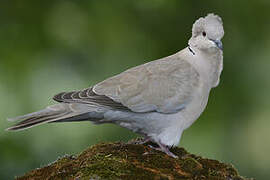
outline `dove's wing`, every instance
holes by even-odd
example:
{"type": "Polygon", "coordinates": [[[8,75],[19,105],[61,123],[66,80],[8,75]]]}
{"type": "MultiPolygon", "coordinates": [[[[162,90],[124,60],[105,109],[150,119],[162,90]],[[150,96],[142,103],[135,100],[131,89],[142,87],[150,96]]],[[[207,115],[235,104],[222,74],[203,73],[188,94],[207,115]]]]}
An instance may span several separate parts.
{"type": "Polygon", "coordinates": [[[93,88],[91,86],[90,88],[84,89],[80,91],[64,92],[58,94],[53,97],[54,100],[58,102],[69,103],[75,103],[86,104],[90,106],[99,107],[109,108],[121,110],[131,110],[124,106],[120,103],[114,101],[110,98],[106,96],[102,95],[97,95],[97,94],[93,92],[93,88]]]}
{"type": "Polygon", "coordinates": [[[97,84],[93,87],[79,91],[61,93],[55,96],[54,99],[59,102],[72,103],[83,103],[98,107],[103,107],[121,110],[127,110],[135,112],[151,112],[155,111],[163,113],[174,113],[185,107],[192,99],[193,94],[197,87],[198,86],[199,76],[196,70],[186,61],[181,59],[176,54],[168,57],[132,68],[122,73],[97,84]]]}
{"type": "Polygon", "coordinates": [[[93,88],[94,93],[105,96],[135,112],[148,112],[155,111],[163,113],[174,113],[185,107],[192,99],[193,94],[199,83],[199,75],[195,69],[186,61],[182,59],[176,54],[171,56],[132,68],[122,73],[97,84],[93,88]]]}

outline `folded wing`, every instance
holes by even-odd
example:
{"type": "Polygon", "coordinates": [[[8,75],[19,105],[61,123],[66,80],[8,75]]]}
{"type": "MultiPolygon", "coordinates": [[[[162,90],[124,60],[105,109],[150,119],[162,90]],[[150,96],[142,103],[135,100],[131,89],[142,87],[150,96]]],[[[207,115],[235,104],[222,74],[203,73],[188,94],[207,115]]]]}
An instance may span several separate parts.
{"type": "Polygon", "coordinates": [[[135,112],[147,112],[156,111],[162,113],[174,113],[184,108],[191,100],[194,92],[198,86],[199,79],[199,75],[195,69],[186,61],[181,59],[176,54],[171,56],[132,68],[118,75],[108,79],[94,86],[92,90],[98,95],[109,97],[112,100],[135,112]]]}

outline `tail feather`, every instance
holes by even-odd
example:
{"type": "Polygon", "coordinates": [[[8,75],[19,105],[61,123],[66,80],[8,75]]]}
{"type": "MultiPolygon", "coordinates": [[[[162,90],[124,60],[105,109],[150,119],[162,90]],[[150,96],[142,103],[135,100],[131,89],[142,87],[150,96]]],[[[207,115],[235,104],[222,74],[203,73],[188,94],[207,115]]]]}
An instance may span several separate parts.
{"type": "Polygon", "coordinates": [[[7,130],[21,130],[33,127],[39,125],[43,124],[47,122],[52,119],[54,118],[47,118],[46,120],[34,121],[28,123],[24,123],[23,121],[17,124],[16,125],[6,129],[7,130]]]}
{"type": "Polygon", "coordinates": [[[86,112],[88,113],[81,114],[74,116],[66,118],[62,118],[57,120],[48,122],[48,123],[63,122],[73,122],[88,121],[95,121],[100,120],[104,118],[103,114],[100,114],[92,112],[86,112]]]}
{"type": "Polygon", "coordinates": [[[59,122],[60,122],[83,121],[92,119],[101,119],[104,117],[100,114],[92,113],[86,111],[87,108],[83,108],[85,110],[83,111],[77,110],[82,108],[77,108],[71,104],[60,103],[52,106],[50,106],[43,110],[36,112],[13,118],[7,119],[10,121],[15,121],[20,120],[22,121],[18,123],[11,127],[5,130],[21,130],[29,128],[46,123],[59,122]]]}
{"type": "MultiPolygon", "coordinates": [[[[42,115],[45,115],[48,110],[49,107],[45,109],[40,111],[31,113],[24,115],[11,118],[6,119],[11,122],[20,120],[21,121],[22,121],[33,118],[34,117],[38,117],[42,115]]],[[[53,111],[50,112],[53,113],[53,111]]]]}

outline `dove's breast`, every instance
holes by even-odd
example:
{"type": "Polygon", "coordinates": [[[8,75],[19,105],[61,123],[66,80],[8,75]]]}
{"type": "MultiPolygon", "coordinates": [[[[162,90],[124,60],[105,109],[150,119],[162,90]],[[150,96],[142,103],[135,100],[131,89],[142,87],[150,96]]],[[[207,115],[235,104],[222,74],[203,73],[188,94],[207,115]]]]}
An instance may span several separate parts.
{"type": "Polygon", "coordinates": [[[212,80],[209,77],[210,67],[208,63],[197,54],[196,55],[192,55],[188,49],[184,49],[180,55],[184,60],[190,64],[197,74],[197,78],[198,78],[197,82],[195,86],[193,86],[192,91],[193,91],[191,100],[186,104],[185,108],[178,113],[179,117],[181,116],[180,122],[183,129],[185,129],[189,127],[201,114],[204,110],[207,104],[209,93],[212,86],[211,85],[212,80]]]}
{"type": "Polygon", "coordinates": [[[210,90],[209,85],[205,84],[206,83],[201,82],[199,87],[193,97],[193,100],[187,105],[185,109],[184,109],[180,112],[183,117],[183,129],[185,129],[187,128],[196,121],[204,110],[207,104],[210,90]]]}

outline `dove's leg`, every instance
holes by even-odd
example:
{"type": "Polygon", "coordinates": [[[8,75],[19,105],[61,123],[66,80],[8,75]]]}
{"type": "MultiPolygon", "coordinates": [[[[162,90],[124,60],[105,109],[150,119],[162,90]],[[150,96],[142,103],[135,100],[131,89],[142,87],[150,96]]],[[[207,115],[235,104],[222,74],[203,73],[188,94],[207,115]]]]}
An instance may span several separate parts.
{"type": "Polygon", "coordinates": [[[169,148],[165,145],[159,142],[155,142],[157,143],[159,147],[154,147],[150,145],[148,146],[151,147],[153,149],[164,152],[165,153],[169,156],[174,157],[172,158],[177,158],[179,157],[175,155],[171,152],[170,152],[169,148]]]}

